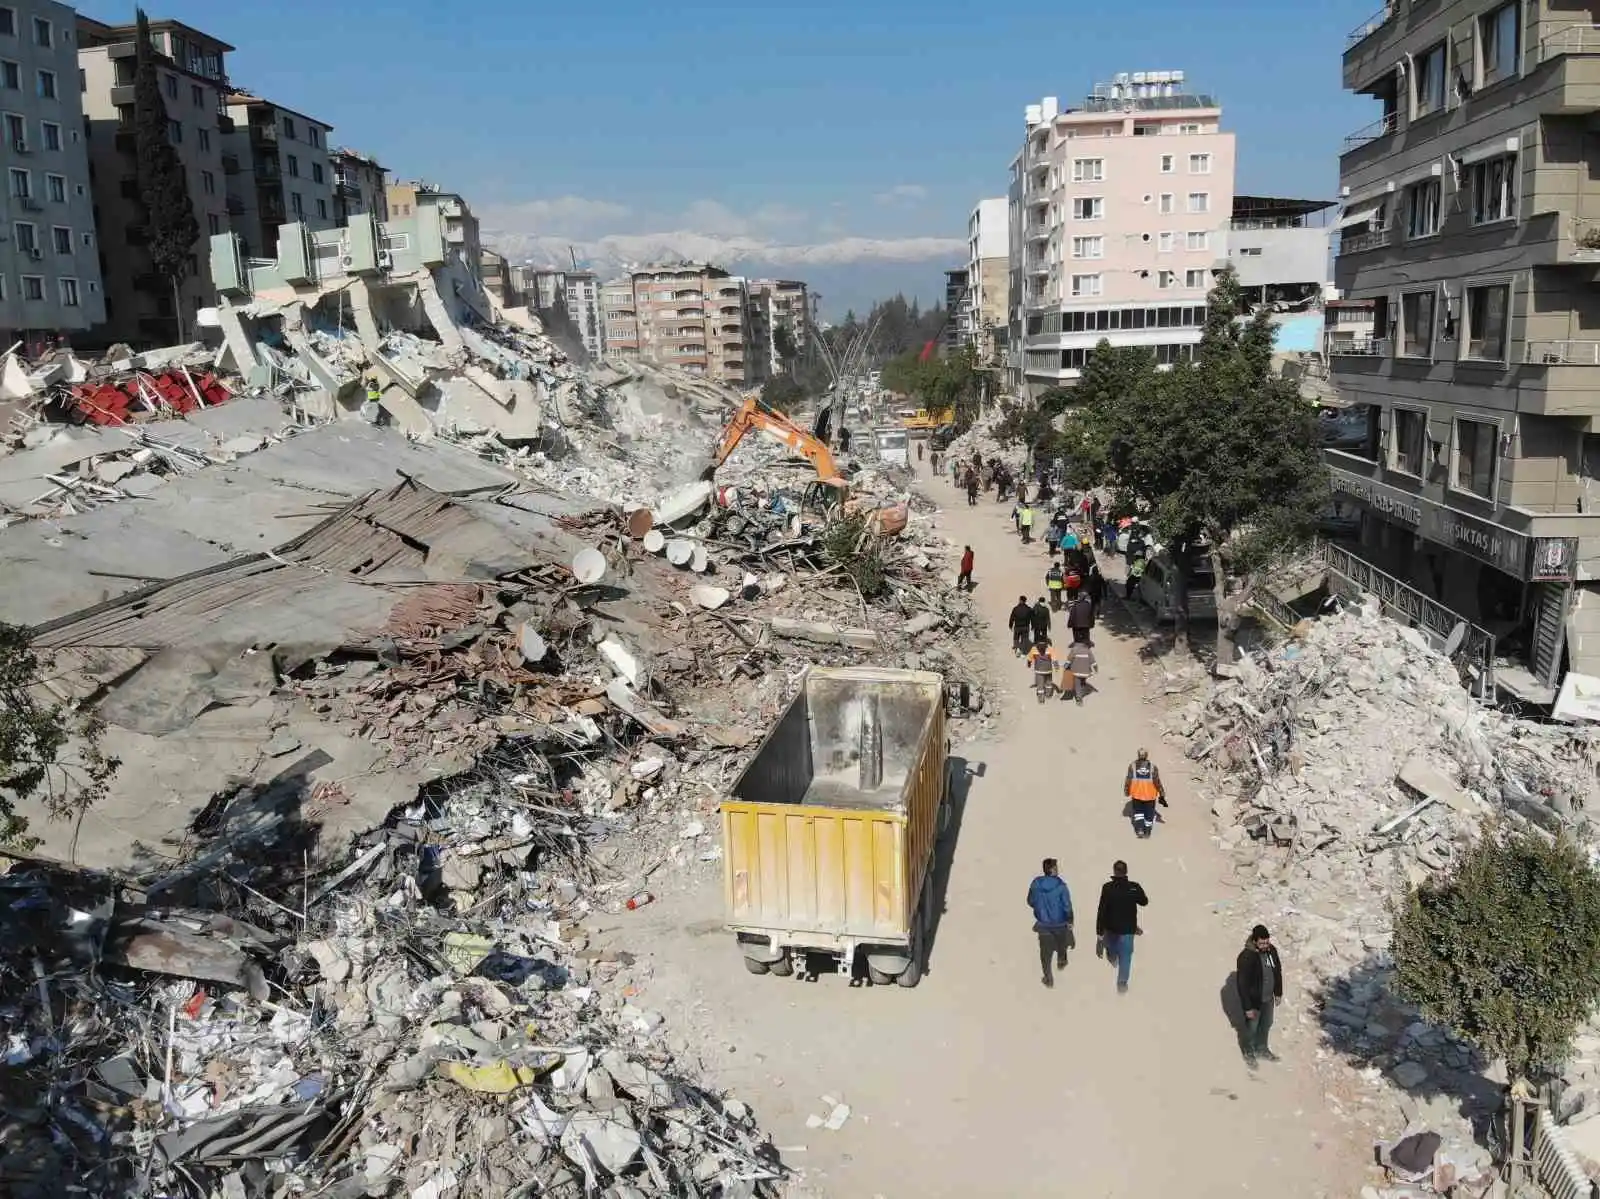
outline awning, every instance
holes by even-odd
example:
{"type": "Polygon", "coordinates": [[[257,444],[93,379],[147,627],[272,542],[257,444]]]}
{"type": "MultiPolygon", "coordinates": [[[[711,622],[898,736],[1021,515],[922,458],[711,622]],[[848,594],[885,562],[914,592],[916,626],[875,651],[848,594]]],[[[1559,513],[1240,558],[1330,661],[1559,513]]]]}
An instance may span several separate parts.
{"type": "Polygon", "coordinates": [[[1337,228],[1344,229],[1358,225],[1370,223],[1382,209],[1385,203],[1384,199],[1364,202],[1349,209],[1341,215],[1337,228]]]}

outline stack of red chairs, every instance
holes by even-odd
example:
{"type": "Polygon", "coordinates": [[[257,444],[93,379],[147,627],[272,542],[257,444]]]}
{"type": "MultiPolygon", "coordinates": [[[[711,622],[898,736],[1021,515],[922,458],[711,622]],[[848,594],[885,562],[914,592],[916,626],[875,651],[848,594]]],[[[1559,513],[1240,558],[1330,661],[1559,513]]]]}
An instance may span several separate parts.
{"type": "Polygon", "coordinates": [[[119,383],[87,383],[71,388],[74,407],[87,420],[98,425],[120,425],[130,423],[140,415],[149,413],[151,401],[161,410],[178,413],[188,413],[202,406],[217,406],[232,398],[229,389],[212,373],[192,373],[187,379],[181,371],[130,376],[119,383]],[[144,397],[141,398],[140,382],[144,384],[144,397]]]}

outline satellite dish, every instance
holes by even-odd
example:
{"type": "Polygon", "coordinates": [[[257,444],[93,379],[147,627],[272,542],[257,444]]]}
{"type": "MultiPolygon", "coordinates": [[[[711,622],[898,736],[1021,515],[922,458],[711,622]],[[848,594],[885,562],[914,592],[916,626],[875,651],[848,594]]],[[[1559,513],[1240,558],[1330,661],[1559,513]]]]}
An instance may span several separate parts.
{"type": "Polygon", "coordinates": [[[579,583],[587,585],[597,583],[603,578],[606,572],[606,561],[604,556],[598,549],[586,548],[575,555],[572,564],[572,573],[579,583]]]}
{"type": "Polygon", "coordinates": [[[1462,621],[1456,624],[1446,639],[1442,651],[1446,657],[1453,657],[1459,650],[1465,638],[1468,626],[1466,622],[1462,621]]]}
{"type": "Polygon", "coordinates": [[[689,565],[694,553],[694,546],[692,542],[682,539],[674,539],[666,544],[666,555],[669,562],[673,565],[681,568],[689,565]]]}
{"type": "Polygon", "coordinates": [[[666,536],[658,529],[653,528],[644,534],[642,544],[646,551],[653,554],[661,552],[666,544],[666,536]]]}

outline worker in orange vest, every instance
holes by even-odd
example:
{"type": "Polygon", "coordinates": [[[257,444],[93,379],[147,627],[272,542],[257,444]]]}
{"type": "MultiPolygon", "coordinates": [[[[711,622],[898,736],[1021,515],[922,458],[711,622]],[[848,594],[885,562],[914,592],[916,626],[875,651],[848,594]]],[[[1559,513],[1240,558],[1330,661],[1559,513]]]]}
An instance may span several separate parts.
{"type": "Polygon", "coordinates": [[[1146,749],[1140,748],[1135,759],[1127,769],[1124,792],[1132,807],[1132,826],[1137,837],[1150,838],[1157,818],[1156,811],[1157,805],[1168,806],[1158,768],[1150,760],[1146,749]]]}

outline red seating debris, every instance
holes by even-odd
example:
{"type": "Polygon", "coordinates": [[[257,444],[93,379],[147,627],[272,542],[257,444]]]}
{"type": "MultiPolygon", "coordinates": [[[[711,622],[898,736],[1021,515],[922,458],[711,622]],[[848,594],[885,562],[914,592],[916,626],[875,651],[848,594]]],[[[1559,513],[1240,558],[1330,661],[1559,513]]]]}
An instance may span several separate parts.
{"type": "Polygon", "coordinates": [[[174,372],[132,374],[117,383],[98,382],[81,384],[71,389],[74,407],[86,420],[99,425],[121,425],[131,423],[142,415],[147,417],[187,413],[202,407],[218,406],[233,395],[214,373],[174,372]]]}

